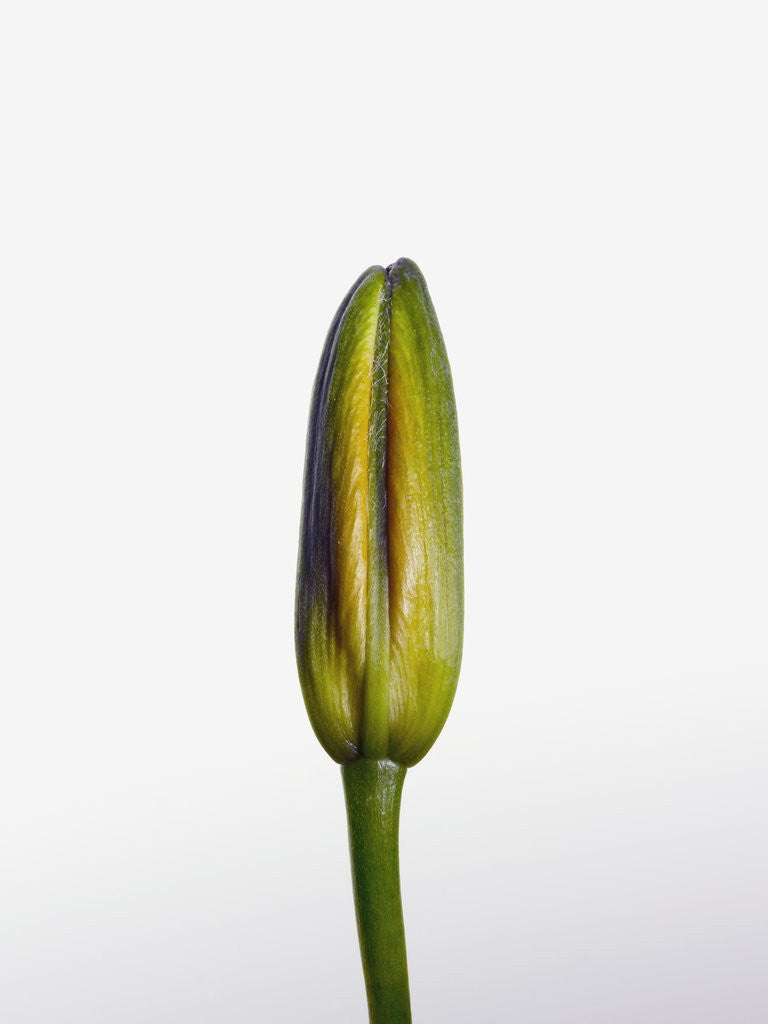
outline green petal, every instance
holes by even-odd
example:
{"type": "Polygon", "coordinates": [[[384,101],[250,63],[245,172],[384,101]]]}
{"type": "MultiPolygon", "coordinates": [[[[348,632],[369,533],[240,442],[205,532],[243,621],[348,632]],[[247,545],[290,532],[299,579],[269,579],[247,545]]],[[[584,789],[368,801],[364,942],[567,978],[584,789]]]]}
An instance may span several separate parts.
{"type": "Polygon", "coordinates": [[[408,766],[423,757],[439,733],[450,710],[458,678],[462,652],[463,607],[462,487],[456,410],[451,374],[443,339],[423,276],[413,262],[401,259],[389,272],[392,289],[389,367],[388,474],[388,543],[391,653],[390,674],[390,758],[408,766]]]}
{"type": "Polygon", "coordinates": [[[369,465],[368,442],[373,363],[379,327],[379,314],[387,287],[385,270],[375,266],[360,278],[340,308],[329,333],[315,384],[308,434],[301,541],[298,572],[296,629],[299,672],[310,721],[327,751],[338,761],[345,761],[359,754],[365,676],[367,663],[369,534],[369,465]]]}

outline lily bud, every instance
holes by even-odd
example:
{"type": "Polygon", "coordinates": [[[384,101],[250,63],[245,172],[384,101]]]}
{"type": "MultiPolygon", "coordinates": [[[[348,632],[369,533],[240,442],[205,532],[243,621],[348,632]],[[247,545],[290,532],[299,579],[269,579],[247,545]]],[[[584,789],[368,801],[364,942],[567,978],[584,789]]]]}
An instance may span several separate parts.
{"type": "Polygon", "coordinates": [[[413,262],[403,259],[386,269],[374,266],[359,278],[339,308],[328,335],[316,379],[309,420],[296,603],[296,643],[299,674],[310,721],[325,750],[341,764],[360,758],[387,759],[407,767],[419,761],[435,741],[450,711],[460,668],[463,622],[462,491],[456,412],[450,369],[442,336],[423,276],[413,262]]]}

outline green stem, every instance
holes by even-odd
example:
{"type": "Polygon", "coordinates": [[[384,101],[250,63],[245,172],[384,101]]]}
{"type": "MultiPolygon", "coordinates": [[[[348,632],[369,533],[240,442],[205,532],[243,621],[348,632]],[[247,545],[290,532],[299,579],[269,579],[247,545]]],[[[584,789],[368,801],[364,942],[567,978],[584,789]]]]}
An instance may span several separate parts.
{"type": "Polygon", "coordinates": [[[342,774],[346,800],[354,895],[359,939],[369,1007],[370,1024],[411,1024],[411,1013],[399,874],[398,835],[400,800],[406,768],[387,760],[371,760],[362,758],[342,765],[342,774]]]}

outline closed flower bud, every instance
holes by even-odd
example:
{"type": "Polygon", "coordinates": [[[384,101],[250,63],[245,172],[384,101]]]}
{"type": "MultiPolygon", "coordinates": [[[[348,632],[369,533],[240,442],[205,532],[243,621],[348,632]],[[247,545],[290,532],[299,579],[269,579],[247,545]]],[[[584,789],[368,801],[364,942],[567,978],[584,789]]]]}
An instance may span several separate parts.
{"type": "Polygon", "coordinates": [[[460,668],[463,618],[462,493],[456,413],[450,369],[439,325],[422,274],[413,262],[402,259],[389,268],[373,267],[360,277],[339,308],[328,335],[316,379],[309,420],[296,605],[296,640],[299,674],[310,720],[325,750],[341,764],[364,757],[409,766],[421,759],[436,739],[450,710],[460,668]]]}

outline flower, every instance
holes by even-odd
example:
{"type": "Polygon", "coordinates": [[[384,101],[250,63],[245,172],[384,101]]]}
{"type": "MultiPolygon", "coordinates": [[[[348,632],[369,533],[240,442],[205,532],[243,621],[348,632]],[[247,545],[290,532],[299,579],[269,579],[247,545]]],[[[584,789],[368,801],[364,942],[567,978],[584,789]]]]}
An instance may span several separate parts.
{"type": "Polygon", "coordinates": [[[355,282],[333,320],[320,361],[309,418],[296,601],[296,653],[303,694],[312,726],[328,754],[342,764],[358,758],[389,759],[405,767],[417,763],[434,743],[450,711],[460,668],[463,626],[462,488],[456,412],[451,374],[443,339],[423,276],[414,262],[403,258],[389,268],[371,267],[355,282]]]}

